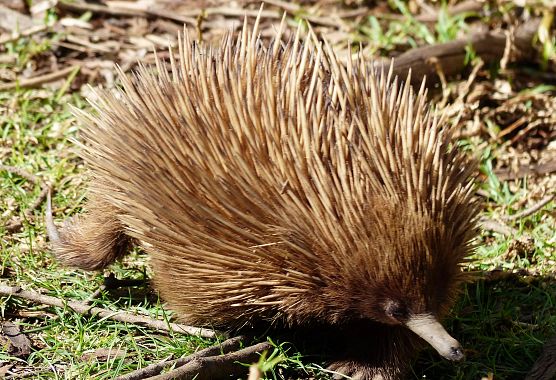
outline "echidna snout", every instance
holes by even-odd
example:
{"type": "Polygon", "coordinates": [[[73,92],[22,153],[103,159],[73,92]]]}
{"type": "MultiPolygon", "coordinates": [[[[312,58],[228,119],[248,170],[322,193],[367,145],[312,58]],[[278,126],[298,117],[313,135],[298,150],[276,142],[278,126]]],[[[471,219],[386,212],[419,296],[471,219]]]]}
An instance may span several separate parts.
{"type": "Polygon", "coordinates": [[[463,350],[459,342],[450,336],[446,331],[443,326],[439,323],[435,317],[429,314],[423,314],[421,315],[414,315],[409,318],[405,324],[408,328],[432,346],[440,355],[449,360],[458,361],[464,359],[464,355],[463,350]]]}

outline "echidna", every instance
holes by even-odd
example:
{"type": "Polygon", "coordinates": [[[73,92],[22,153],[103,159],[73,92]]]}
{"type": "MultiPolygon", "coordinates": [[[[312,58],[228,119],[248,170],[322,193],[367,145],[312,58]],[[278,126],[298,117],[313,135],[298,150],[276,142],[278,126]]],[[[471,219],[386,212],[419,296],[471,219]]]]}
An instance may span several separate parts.
{"type": "Polygon", "coordinates": [[[415,94],[407,80],[405,84],[374,68],[362,55],[342,65],[328,44],[296,37],[282,43],[284,24],[272,42],[266,43],[245,23],[239,37],[226,36],[216,49],[191,41],[187,34],[180,38],[178,58],[170,52],[170,74],[160,61],[155,68],[142,67],[131,77],[121,74],[122,90],[100,92],[92,113],[75,111],[82,126],[81,152],[92,173],[87,212],[52,235],[54,253],[65,264],[91,270],[105,267],[138,243],[150,256],[159,293],[186,323],[232,329],[254,323],[283,323],[290,326],[326,325],[343,332],[350,350],[339,352],[330,368],[358,378],[399,379],[422,337],[444,357],[454,361],[463,358],[462,348],[438,322],[449,310],[464,278],[461,266],[472,247],[477,209],[471,198],[474,164],[451,143],[451,130],[427,102],[424,86],[415,94]]]}

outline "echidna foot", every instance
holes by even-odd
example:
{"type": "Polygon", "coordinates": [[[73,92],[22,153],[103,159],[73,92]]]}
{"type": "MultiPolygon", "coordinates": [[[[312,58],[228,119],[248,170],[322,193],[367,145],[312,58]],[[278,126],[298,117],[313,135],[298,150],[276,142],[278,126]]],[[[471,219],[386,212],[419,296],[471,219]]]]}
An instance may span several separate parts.
{"type": "Polygon", "coordinates": [[[347,379],[358,380],[395,380],[396,377],[390,375],[388,370],[383,368],[378,368],[372,367],[363,363],[351,361],[338,361],[330,364],[327,369],[335,373],[333,376],[333,380],[343,380],[347,379]]]}

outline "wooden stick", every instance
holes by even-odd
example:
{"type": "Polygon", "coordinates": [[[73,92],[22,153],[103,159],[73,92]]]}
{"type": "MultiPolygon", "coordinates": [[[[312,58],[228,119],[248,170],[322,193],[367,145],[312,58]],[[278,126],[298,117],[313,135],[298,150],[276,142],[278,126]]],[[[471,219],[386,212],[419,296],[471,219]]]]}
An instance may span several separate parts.
{"type": "MultiPolygon", "coordinates": [[[[471,13],[480,12],[484,8],[485,4],[482,2],[475,0],[467,0],[449,7],[446,10],[447,14],[452,17],[460,14],[467,13],[471,13]]],[[[439,11],[437,9],[434,13],[428,14],[429,13],[415,16],[415,19],[421,22],[426,22],[433,23],[438,21],[439,11]]]]}
{"type": "Polygon", "coordinates": [[[19,79],[10,83],[0,84],[0,91],[4,91],[14,89],[18,87],[23,88],[28,88],[37,87],[45,83],[52,82],[65,77],[70,74],[74,71],[79,69],[81,66],[75,65],[47,74],[26,79],[19,79]]]}
{"type": "MultiPolygon", "coordinates": [[[[406,77],[409,71],[412,71],[413,85],[419,85],[423,77],[427,77],[428,87],[439,81],[435,65],[431,63],[433,58],[441,66],[445,76],[450,77],[462,72],[465,67],[464,61],[467,53],[466,46],[471,46],[476,54],[487,64],[498,61],[503,57],[506,46],[507,36],[502,32],[485,32],[475,34],[467,38],[444,43],[410,49],[393,60],[393,73],[401,77],[406,77]]],[[[537,18],[520,25],[515,32],[515,46],[522,57],[528,57],[535,51],[532,42],[541,20],[537,18]]]]}
{"type": "Polygon", "coordinates": [[[6,171],[10,173],[15,174],[35,184],[39,184],[42,180],[37,176],[33,174],[28,172],[20,167],[4,165],[0,164],[0,171],[6,171]]]}
{"type": "MultiPolygon", "coordinates": [[[[50,187],[44,183],[41,191],[37,197],[29,207],[24,211],[24,215],[27,219],[31,218],[33,211],[39,207],[46,198],[49,191],[50,191],[50,187]]],[[[23,219],[16,217],[14,221],[11,222],[6,225],[6,230],[9,232],[14,232],[23,226],[23,219]]]]}
{"type": "Polygon", "coordinates": [[[554,158],[548,160],[548,161],[531,167],[530,165],[521,165],[517,168],[517,172],[515,173],[509,168],[495,169],[494,172],[500,181],[509,181],[529,176],[533,177],[538,176],[549,174],[556,172],[556,158],[554,158]]]}
{"type": "Polygon", "coordinates": [[[501,222],[491,219],[484,217],[480,219],[479,223],[482,228],[486,230],[498,233],[507,237],[508,236],[516,235],[519,232],[513,228],[506,225],[501,222]]]}
{"type": "MultiPolygon", "coordinates": [[[[4,165],[0,165],[0,171],[6,171],[17,175],[36,185],[41,185],[41,191],[38,196],[28,208],[24,212],[24,217],[29,219],[32,215],[33,211],[39,207],[45,199],[50,190],[50,186],[44,182],[41,178],[18,167],[4,165]]],[[[17,217],[6,225],[6,230],[9,232],[13,232],[19,229],[23,224],[23,219],[18,217],[17,217]]]]}
{"type": "Polygon", "coordinates": [[[545,205],[552,201],[555,198],[556,194],[553,194],[546,196],[537,203],[526,209],[513,215],[504,217],[504,221],[514,221],[531,215],[542,209],[545,205]]]}
{"type": "Polygon", "coordinates": [[[28,28],[22,31],[15,31],[10,34],[5,35],[0,37],[0,45],[7,44],[5,43],[11,42],[23,37],[28,37],[32,35],[40,32],[45,31],[52,26],[46,25],[36,25],[28,28]]]}
{"type": "Polygon", "coordinates": [[[68,307],[82,315],[93,315],[126,323],[130,323],[149,327],[158,330],[169,332],[174,332],[208,338],[215,338],[219,335],[224,335],[211,329],[195,327],[174,323],[169,323],[165,321],[121,311],[114,311],[97,307],[91,307],[86,303],[78,301],[66,300],[61,299],[36,292],[23,290],[17,286],[12,286],[0,285],[0,295],[19,297],[34,302],[62,308],[68,307]]]}
{"type": "Polygon", "coordinates": [[[200,380],[207,380],[242,377],[248,373],[249,368],[241,364],[250,364],[258,361],[260,354],[272,348],[271,344],[267,342],[263,342],[243,349],[238,351],[219,356],[202,357],[196,358],[183,366],[177,368],[164,374],[147,378],[150,380],[171,380],[178,379],[187,380],[191,379],[200,380]]]}
{"type": "Polygon", "coordinates": [[[203,357],[213,356],[221,354],[226,354],[234,350],[237,350],[242,342],[245,338],[242,335],[237,337],[231,338],[216,345],[204,349],[185,357],[169,361],[165,360],[148,366],[118,377],[114,380],[139,380],[158,375],[166,368],[173,367],[175,368],[180,367],[198,358],[203,357]]]}
{"type": "Polygon", "coordinates": [[[196,20],[190,17],[162,10],[150,9],[144,10],[146,9],[118,8],[114,7],[114,8],[101,5],[82,2],[74,2],[58,1],[56,6],[60,9],[75,12],[85,12],[89,11],[93,13],[117,16],[126,16],[151,18],[158,17],[176,21],[183,24],[195,25],[196,20]]]}

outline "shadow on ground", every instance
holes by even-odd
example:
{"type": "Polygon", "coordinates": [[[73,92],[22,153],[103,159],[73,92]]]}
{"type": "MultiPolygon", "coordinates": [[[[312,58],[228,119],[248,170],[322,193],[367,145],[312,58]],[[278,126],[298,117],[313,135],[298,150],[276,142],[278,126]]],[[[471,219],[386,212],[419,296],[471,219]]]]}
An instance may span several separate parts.
{"type": "Polygon", "coordinates": [[[521,276],[497,271],[488,279],[469,284],[453,312],[454,318],[447,323],[447,327],[466,349],[466,361],[456,364],[441,360],[431,348],[422,353],[413,368],[413,379],[470,379],[493,378],[497,380],[523,379],[540,354],[544,342],[556,333],[556,281],[554,277],[521,276]]]}
{"type": "MultiPolygon", "coordinates": [[[[413,366],[409,379],[445,379],[476,380],[480,379],[511,380],[523,379],[540,354],[543,344],[556,333],[556,281],[555,277],[531,276],[523,276],[502,272],[493,272],[485,279],[468,284],[453,311],[454,317],[446,322],[447,330],[465,347],[466,361],[459,363],[453,363],[443,359],[429,346],[422,352],[413,366]]],[[[147,280],[143,286],[113,290],[107,296],[122,300],[122,305],[149,302],[156,302],[156,293],[152,291],[147,280]]],[[[278,342],[291,341],[283,335],[266,331],[278,342]]],[[[305,372],[291,368],[285,372],[303,376],[305,372]]],[[[303,361],[307,363],[317,358],[306,357],[303,361]]],[[[296,351],[293,346],[290,355],[296,351]]]]}

